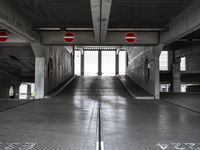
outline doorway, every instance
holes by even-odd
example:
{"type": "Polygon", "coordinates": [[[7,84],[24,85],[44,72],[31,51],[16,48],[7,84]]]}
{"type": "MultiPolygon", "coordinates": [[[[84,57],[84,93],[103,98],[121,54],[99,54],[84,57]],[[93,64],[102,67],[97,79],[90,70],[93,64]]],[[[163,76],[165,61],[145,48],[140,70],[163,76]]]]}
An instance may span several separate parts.
{"type": "Polygon", "coordinates": [[[98,68],[98,51],[84,51],[85,58],[84,59],[84,70],[85,68],[84,72],[84,75],[87,76],[97,76],[98,68]]]}
{"type": "Polygon", "coordinates": [[[102,75],[105,76],[115,76],[116,67],[115,64],[115,53],[117,52],[113,51],[102,51],[102,75]]]}

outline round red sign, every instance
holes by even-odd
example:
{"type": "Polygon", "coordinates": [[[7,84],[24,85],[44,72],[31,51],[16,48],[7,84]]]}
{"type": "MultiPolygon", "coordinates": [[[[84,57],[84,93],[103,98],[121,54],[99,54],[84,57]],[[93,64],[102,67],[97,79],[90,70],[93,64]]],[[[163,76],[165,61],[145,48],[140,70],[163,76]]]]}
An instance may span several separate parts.
{"type": "Polygon", "coordinates": [[[135,33],[131,32],[130,32],[126,34],[125,39],[127,43],[134,43],[136,41],[136,37],[135,33]]]}
{"type": "Polygon", "coordinates": [[[0,42],[6,42],[8,39],[8,33],[3,31],[1,31],[0,34],[0,42]]]}
{"type": "Polygon", "coordinates": [[[74,38],[74,33],[70,32],[66,32],[64,35],[64,41],[68,43],[72,43],[74,41],[75,37],[74,38]]]}

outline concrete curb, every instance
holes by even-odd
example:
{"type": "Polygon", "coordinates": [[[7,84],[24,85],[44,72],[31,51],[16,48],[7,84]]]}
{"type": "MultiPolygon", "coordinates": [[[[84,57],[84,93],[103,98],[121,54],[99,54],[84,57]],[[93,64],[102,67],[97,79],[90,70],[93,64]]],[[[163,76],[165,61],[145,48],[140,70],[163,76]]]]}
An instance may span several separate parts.
{"type": "Polygon", "coordinates": [[[128,92],[134,99],[139,100],[154,100],[155,99],[154,96],[136,96],[128,87],[121,79],[120,75],[117,75],[117,77],[122,84],[128,92]]]}
{"type": "Polygon", "coordinates": [[[47,95],[43,98],[45,99],[48,99],[53,97],[60,93],[63,89],[73,81],[76,77],[76,75],[75,75],[70,79],[69,80],[64,86],[63,86],[58,90],[55,92],[49,95],[47,95]]]}

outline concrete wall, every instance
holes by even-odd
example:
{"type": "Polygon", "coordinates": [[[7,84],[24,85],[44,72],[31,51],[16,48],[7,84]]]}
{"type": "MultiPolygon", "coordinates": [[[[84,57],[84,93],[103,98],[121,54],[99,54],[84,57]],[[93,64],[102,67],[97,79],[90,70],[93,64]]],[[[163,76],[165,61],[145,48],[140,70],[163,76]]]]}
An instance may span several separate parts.
{"type": "Polygon", "coordinates": [[[131,47],[127,48],[128,56],[129,59],[128,66],[126,69],[126,75],[127,75],[140,86],[145,90],[155,96],[155,99],[159,99],[160,94],[159,90],[160,86],[159,79],[159,58],[162,47],[162,45],[159,45],[159,46],[152,47],[154,46],[136,47],[131,47]]]}
{"type": "Polygon", "coordinates": [[[17,99],[19,95],[19,87],[21,83],[22,82],[20,82],[16,80],[14,80],[8,77],[1,75],[0,76],[0,99],[9,99],[9,91],[11,86],[13,86],[15,94],[16,94],[16,97],[15,98],[17,99]]]}
{"type": "Polygon", "coordinates": [[[200,54],[193,54],[189,56],[186,56],[186,71],[191,72],[195,71],[196,72],[200,72],[200,54]]]}
{"type": "Polygon", "coordinates": [[[73,75],[72,60],[72,54],[69,52],[73,49],[69,47],[67,48],[70,50],[68,50],[63,46],[43,46],[45,55],[45,93],[46,93],[57,87],[59,85],[73,75]],[[52,61],[52,72],[50,76],[49,78],[48,76],[48,66],[50,58],[52,61]]]}

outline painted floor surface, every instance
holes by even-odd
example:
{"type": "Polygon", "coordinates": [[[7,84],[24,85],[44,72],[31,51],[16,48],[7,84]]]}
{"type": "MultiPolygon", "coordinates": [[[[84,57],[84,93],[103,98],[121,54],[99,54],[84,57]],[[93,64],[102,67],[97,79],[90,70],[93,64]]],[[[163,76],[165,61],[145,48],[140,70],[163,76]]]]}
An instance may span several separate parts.
{"type": "Polygon", "coordinates": [[[35,101],[6,111],[0,113],[0,149],[5,150],[72,150],[95,150],[96,146],[98,126],[98,106],[100,106],[101,118],[101,126],[102,134],[101,138],[104,143],[104,150],[174,150],[178,149],[183,150],[200,150],[200,114],[176,106],[162,101],[146,100],[134,100],[128,93],[116,77],[78,77],[56,97],[48,100],[35,101]]]}

